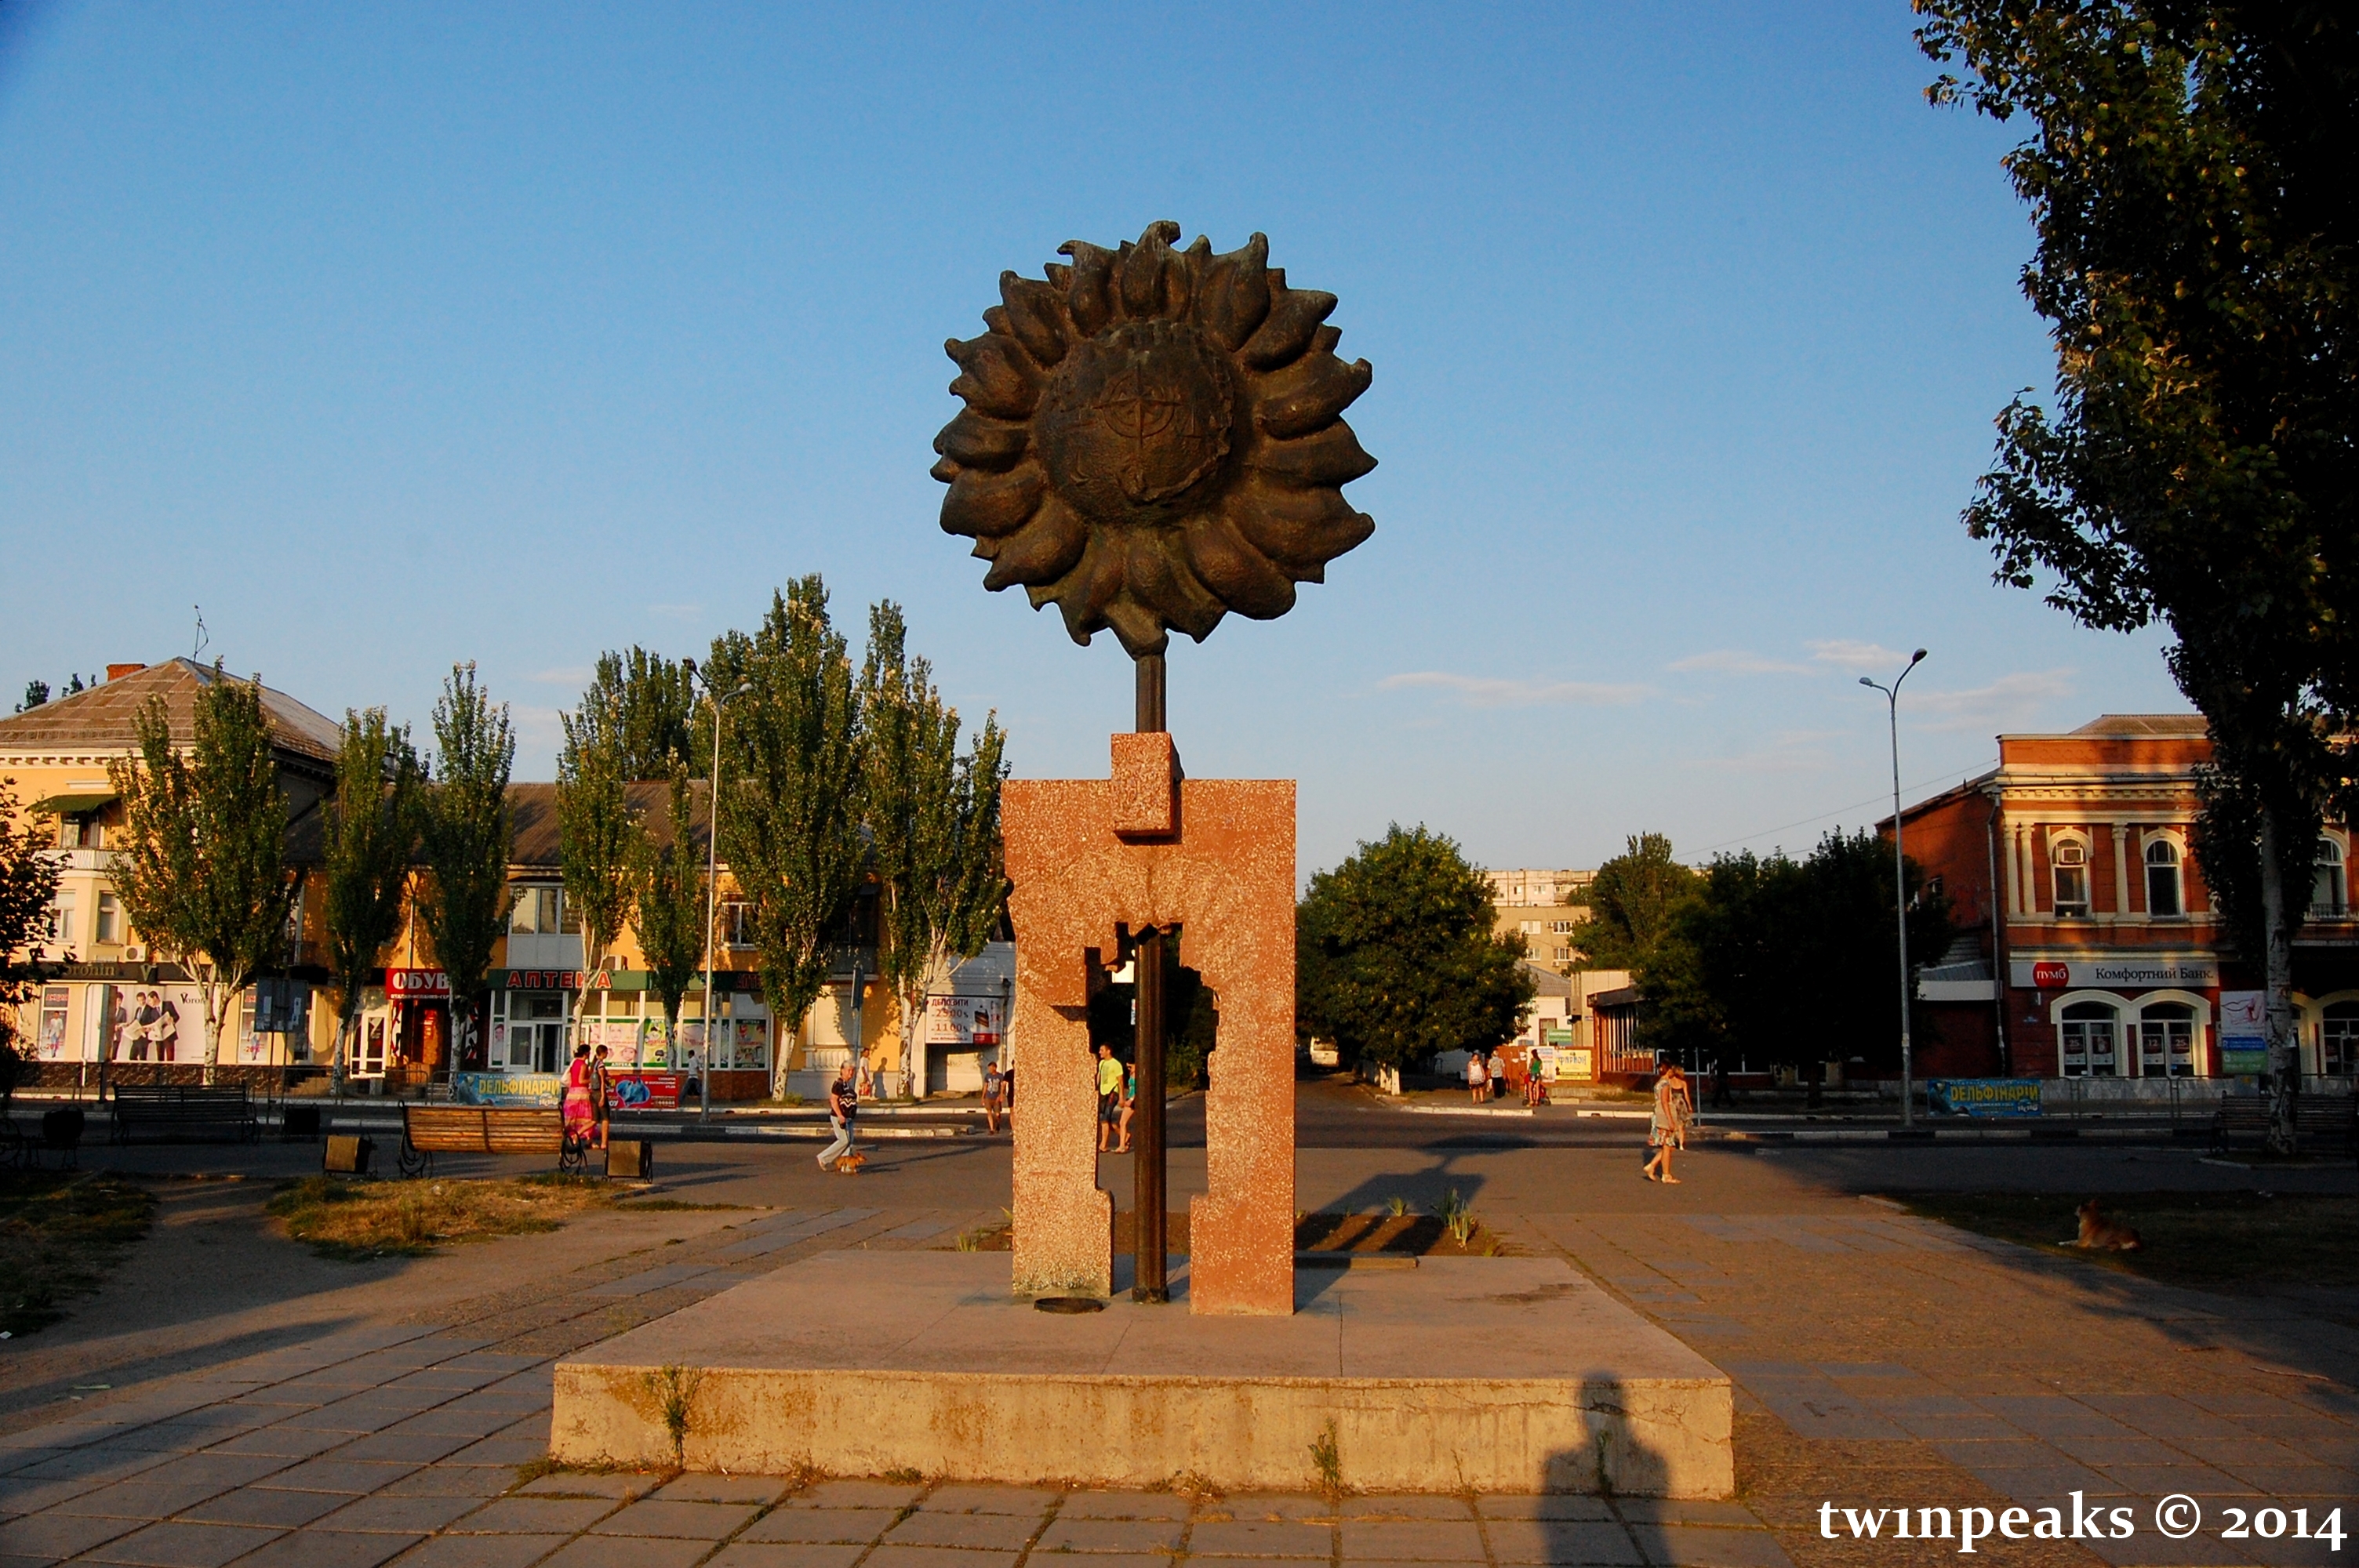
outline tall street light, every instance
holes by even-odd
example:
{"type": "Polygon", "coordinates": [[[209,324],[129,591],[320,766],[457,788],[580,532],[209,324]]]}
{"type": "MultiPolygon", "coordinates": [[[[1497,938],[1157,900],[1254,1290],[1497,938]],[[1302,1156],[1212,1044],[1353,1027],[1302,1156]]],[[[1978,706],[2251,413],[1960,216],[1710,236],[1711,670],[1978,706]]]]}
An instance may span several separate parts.
{"type": "MultiPolygon", "coordinates": [[[[711,1076],[714,1065],[716,1009],[713,990],[717,886],[717,851],[723,713],[724,703],[752,689],[748,681],[725,693],[715,692],[708,680],[704,684],[714,711],[714,732],[712,778],[708,801],[708,899],[703,996],[704,1051],[699,1079],[700,1121],[709,1121],[711,1076]]],[[[686,663],[692,677],[697,674],[693,659],[686,663]]]]}
{"type": "Polygon", "coordinates": [[[1899,687],[1908,675],[1927,655],[1927,650],[1919,648],[1889,687],[1863,676],[1859,683],[1886,696],[1892,761],[1897,917],[1899,967],[1903,1128],[1913,1128],[1912,1051],[1910,1025],[1911,1006],[1906,921],[1905,865],[1902,849],[1901,804],[1897,733],[1897,700],[1899,687]]]}

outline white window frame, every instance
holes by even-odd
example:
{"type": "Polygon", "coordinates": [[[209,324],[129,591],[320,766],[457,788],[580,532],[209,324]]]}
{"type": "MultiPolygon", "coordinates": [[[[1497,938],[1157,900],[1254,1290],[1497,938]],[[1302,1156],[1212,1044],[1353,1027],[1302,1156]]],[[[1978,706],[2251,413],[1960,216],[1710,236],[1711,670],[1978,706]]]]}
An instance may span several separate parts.
{"type": "Polygon", "coordinates": [[[2310,919],[2343,919],[2350,912],[2348,875],[2349,848],[2343,836],[2332,830],[2321,831],[2313,862],[2313,884],[2309,914],[2310,919]],[[2323,890],[2331,895],[2323,901],[2317,896],[2323,890]]]}
{"type": "Polygon", "coordinates": [[[2092,913],[2091,886],[2093,855],[2092,839],[2076,830],[2051,832],[2049,847],[2051,912],[2057,919],[2087,919],[2092,913]],[[2064,897],[2064,878],[2068,871],[2079,879],[2078,898],[2069,900],[2064,897]],[[2077,853],[2077,859],[2067,860],[2068,851],[2077,853]]]}
{"type": "Polygon", "coordinates": [[[2150,919],[2182,919],[2188,912],[2185,874],[2186,848],[2175,833],[2158,833],[2147,838],[2141,851],[2147,914],[2150,919]],[[2166,911],[2157,909],[2155,896],[2158,876],[2166,875],[2172,909],[2166,911]]]}
{"type": "Polygon", "coordinates": [[[2051,1005],[2050,1019],[2057,1031],[2059,1076],[2122,1076],[2124,1014],[2128,1009],[2123,998],[2113,992],[2074,991],[2059,996],[2051,1005]],[[2066,1016],[2071,1011],[2084,1007],[2101,1007],[2106,1010],[2106,1019],[2066,1016]],[[2101,1054],[2096,1048],[2101,1039],[2107,1047],[2102,1055],[2108,1065],[2106,1073],[2096,1072],[2101,1054]],[[2103,1034],[2092,1033],[2092,1026],[2103,1023],[2103,1034]],[[2077,1053],[2068,1048],[2076,1039],[2082,1045],[2077,1053]]]}

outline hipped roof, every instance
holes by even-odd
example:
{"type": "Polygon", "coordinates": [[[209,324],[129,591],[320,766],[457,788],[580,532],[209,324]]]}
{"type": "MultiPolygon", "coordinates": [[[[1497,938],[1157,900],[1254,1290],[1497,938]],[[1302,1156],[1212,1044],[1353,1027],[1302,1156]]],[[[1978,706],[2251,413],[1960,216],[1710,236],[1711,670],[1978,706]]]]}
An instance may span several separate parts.
{"type": "MultiPolygon", "coordinates": [[[[136,717],[151,697],[162,697],[174,742],[184,745],[193,741],[195,699],[216,678],[212,668],[183,656],[132,672],[79,693],[53,699],[26,712],[0,719],[0,750],[129,752],[136,748],[136,717]]],[[[266,686],[262,689],[263,704],[274,743],[282,752],[332,767],[339,748],[340,726],[290,696],[266,686]]]]}
{"type": "MultiPolygon", "coordinates": [[[[556,785],[552,783],[511,784],[507,792],[516,833],[511,865],[554,870],[560,864],[560,841],[556,800],[556,785]]],[[[672,841],[669,782],[658,780],[634,783],[625,786],[629,803],[658,848],[669,848],[672,841]]],[[[691,842],[700,849],[707,848],[709,785],[704,780],[689,782],[689,806],[691,842]]]]}

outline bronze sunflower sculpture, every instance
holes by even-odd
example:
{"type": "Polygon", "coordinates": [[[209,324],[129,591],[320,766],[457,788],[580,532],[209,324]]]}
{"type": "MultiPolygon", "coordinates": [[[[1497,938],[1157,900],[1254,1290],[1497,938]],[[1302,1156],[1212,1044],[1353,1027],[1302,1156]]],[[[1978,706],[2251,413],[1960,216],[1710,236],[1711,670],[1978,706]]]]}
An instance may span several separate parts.
{"type": "Polygon", "coordinates": [[[1366,539],[1375,524],[1343,500],[1340,488],[1376,466],[1340,416],[1371,384],[1370,364],[1336,358],[1335,296],[1288,287],[1258,232],[1242,249],[1216,256],[1204,238],[1179,253],[1179,225],[1160,221],[1114,252],[1077,240],[1060,247],[1071,263],[1046,266],[1046,282],[1002,273],[1002,304],[984,312],[986,335],[945,345],[962,373],[950,387],[968,406],[937,436],[934,477],[951,485],[940,516],[944,531],[974,538],[993,591],[1023,584],[1036,610],[1055,600],[1076,643],[1109,626],[1133,657],[1162,653],[1174,628],[1201,642],[1228,611],[1272,620],[1294,606],[1297,582],[1323,580],[1324,564],[1366,539]]]}

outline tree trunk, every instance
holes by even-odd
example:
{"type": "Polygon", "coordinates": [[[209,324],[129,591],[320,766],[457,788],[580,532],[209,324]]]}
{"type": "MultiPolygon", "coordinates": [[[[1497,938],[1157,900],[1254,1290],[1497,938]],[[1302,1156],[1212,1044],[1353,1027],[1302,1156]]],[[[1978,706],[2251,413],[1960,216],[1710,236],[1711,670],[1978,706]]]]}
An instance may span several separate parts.
{"type": "MultiPolygon", "coordinates": [[[[1817,1108],[1823,1104],[1822,1096],[1825,1065],[1823,1059],[1815,1059],[1809,1064],[1807,1107],[1817,1108]]],[[[1822,1057],[1823,1053],[1814,1053],[1814,1057],[1822,1057]]]]}
{"type": "Polygon", "coordinates": [[[346,1075],[345,1065],[351,1043],[356,1032],[358,1010],[354,1007],[340,1014],[338,1033],[331,1065],[330,1091],[332,1098],[341,1098],[345,1091],[346,1075]]]}
{"type": "Polygon", "coordinates": [[[214,1085],[219,1061],[221,1035],[223,1021],[222,1014],[226,1001],[217,1002],[214,995],[216,988],[209,985],[203,989],[206,996],[205,1017],[205,1048],[201,1081],[206,1086],[214,1085]]]}
{"type": "Polygon", "coordinates": [[[2291,931],[2286,917],[2282,869],[2279,861],[2278,826],[2275,809],[2264,800],[2261,811],[2261,892],[2265,953],[2267,1028],[2271,1103],[2268,1147],[2275,1152],[2290,1156],[2298,1152],[2298,1109],[2299,1088],[2299,1063],[2292,1020],[2290,962],[2291,931]]]}

